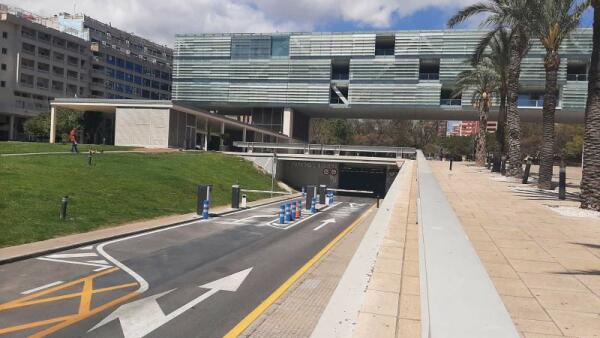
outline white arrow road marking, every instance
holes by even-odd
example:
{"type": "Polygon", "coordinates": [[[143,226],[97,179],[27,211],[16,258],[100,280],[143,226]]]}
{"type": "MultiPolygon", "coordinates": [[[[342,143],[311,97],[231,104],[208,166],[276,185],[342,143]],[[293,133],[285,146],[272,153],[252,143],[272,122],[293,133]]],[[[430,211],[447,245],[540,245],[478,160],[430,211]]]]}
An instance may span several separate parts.
{"type": "Polygon", "coordinates": [[[320,229],[326,225],[330,223],[335,223],[336,221],[333,217],[332,219],[329,219],[322,221],[322,223],[312,230],[316,231],[320,229]]]}
{"type": "Polygon", "coordinates": [[[26,295],[34,292],[49,288],[53,286],[59,285],[63,283],[63,281],[56,281],[51,283],[25,291],[21,292],[22,295],[26,295]]]}
{"type": "Polygon", "coordinates": [[[71,264],[80,265],[93,266],[98,267],[100,268],[93,270],[96,271],[100,271],[110,267],[110,265],[99,264],[83,262],[66,260],[60,259],[56,259],[45,257],[39,257],[38,260],[42,260],[56,262],[71,264]]]}
{"type": "Polygon", "coordinates": [[[249,268],[209,283],[199,286],[210,290],[177,309],[166,315],[164,313],[157,302],[157,299],[175,290],[167,291],[128,303],[121,306],[87,332],[89,332],[110,322],[115,319],[119,319],[123,333],[124,338],[138,338],[143,337],[165,324],[176,317],[220,291],[225,291],[236,292],[253,268],[249,268]]]}

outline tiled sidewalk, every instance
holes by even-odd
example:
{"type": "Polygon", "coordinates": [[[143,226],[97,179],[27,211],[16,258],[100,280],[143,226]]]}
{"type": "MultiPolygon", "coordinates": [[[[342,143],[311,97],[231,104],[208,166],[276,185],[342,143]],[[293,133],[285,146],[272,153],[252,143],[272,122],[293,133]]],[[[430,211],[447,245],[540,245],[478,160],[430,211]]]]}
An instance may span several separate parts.
{"type": "Polygon", "coordinates": [[[413,168],[410,186],[405,187],[407,194],[401,196],[410,196],[410,200],[402,197],[396,201],[392,215],[394,222],[389,224],[388,230],[378,254],[373,273],[367,288],[366,295],[353,337],[398,338],[402,337],[419,338],[421,329],[420,314],[420,295],[418,237],[416,206],[416,162],[413,168]]]}
{"type": "Polygon", "coordinates": [[[575,205],[575,202],[558,202],[554,197],[545,195],[535,196],[519,194],[511,190],[511,186],[521,186],[520,182],[504,182],[486,171],[463,163],[455,163],[452,173],[448,169],[448,162],[430,161],[432,170],[449,200],[521,334],[525,337],[567,336],[586,337],[600,336],[600,219],[565,217],[554,212],[545,205],[575,205]]]}

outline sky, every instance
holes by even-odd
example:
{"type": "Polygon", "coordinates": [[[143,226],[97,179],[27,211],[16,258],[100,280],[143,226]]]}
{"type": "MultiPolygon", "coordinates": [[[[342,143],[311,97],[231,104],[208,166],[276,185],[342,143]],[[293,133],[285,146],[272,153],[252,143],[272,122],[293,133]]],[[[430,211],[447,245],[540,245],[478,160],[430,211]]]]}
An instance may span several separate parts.
{"type": "MultiPolygon", "coordinates": [[[[48,16],[61,12],[82,13],[126,31],[132,32],[154,41],[172,46],[175,33],[252,32],[327,31],[370,31],[412,29],[427,29],[444,28],[448,18],[460,8],[473,3],[478,0],[167,0],[78,0],[0,0],[42,16],[48,16]]],[[[470,22],[463,27],[476,27],[478,22],[470,22]]]]}
{"type": "MultiPolygon", "coordinates": [[[[126,31],[135,33],[145,38],[173,47],[175,33],[266,32],[315,31],[371,31],[413,29],[436,29],[445,28],[446,22],[458,9],[474,3],[479,0],[102,0],[0,0],[42,16],[50,16],[59,12],[82,13],[126,31]]],[[[477,28],[481,17],[464,24],[458,28],[477,28]]],[[[587,13],[582,22],[582,26],[590,27],[592,22],[591,13],[587,13]]]]}

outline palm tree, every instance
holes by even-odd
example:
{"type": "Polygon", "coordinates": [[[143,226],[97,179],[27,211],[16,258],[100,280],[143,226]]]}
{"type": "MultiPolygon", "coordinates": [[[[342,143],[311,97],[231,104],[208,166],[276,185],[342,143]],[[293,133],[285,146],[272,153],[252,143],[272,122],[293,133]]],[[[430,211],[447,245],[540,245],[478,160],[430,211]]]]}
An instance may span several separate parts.
{"type": "Polygon", "coordinates": [[[506,103],[508,87],[508,67],[510,63],[510,44],[512,37],[511,31],[501,28],[489,32],[478,44],[471,58],[471,64],[475,67],[483,58],[487,58],[492,63],[495,70],[498,75],[499,81],[499,85],[498,94],[499,98],[498,117],[498,124],[496,132],[496,139],[499,145],[499,155],[505,155],[505,135],[506,113],[506,103]]]}
{"type": "Polygon", "coordinates": [[[581,188],[581,207],[585,209],[590,209],[600,211],[600,103],[600,0],[592,0],[591,3],[594,10],[593,33],[593,46],[589,74],[588,93],[585,117],[584,151],[583,160],[583,174],[581,188]]]}
{"type": "Polygon", "coordinates": [[[527,27],[529,23],[528,8],[531,4],[531,0],[485,0],[462,9],[448,21],[448,26],[453,27],[473,16],[484,13],[489,14],[480,25],[493,27],[492,31],[487,35],[494,34],[494,30],[506,28],[511,29],[510,54],[510,61],[507,72],[507,123],[509,148],[508,153],[509,166],[507,170],[507,176],[522,176],[522,159],[520,143],[520,118],[517,106],[521,62],[529,50],[529,31],[527,27]]]}
{"type": "Polygon", "coordinates": [[[557,79],[560,63],[559,49],[564,39],[578,27],[582,14],[589,4],[578,0],[531,0],[534,5],[529,8],[533,10],[531,17],[531,27],[532,35],[539,39],[546,50],[544,61],[546,76],[545,91],[543,107],[543,141],[541,150],[538,187],[542,189],[551,189],[554,159],[554,137],[555,111],[559,93],[557,79]]]}
{"type": "Polygon", "coordinates": [[[486,146],[487,125],[488,117],[493,95],[497,94],[500,84],[499,76],[494,67],[494,65],[490,59],[487,58],[482,60],[472,69],[463,71],[458,75],[457,79],[455,92],[457,93],[469,90],[473,90],[472,104],[479,110],[479,132],[477,138],[475,158],[476,160],[476,165],[481,166],[485,165],[487,151],[486,146]]]}

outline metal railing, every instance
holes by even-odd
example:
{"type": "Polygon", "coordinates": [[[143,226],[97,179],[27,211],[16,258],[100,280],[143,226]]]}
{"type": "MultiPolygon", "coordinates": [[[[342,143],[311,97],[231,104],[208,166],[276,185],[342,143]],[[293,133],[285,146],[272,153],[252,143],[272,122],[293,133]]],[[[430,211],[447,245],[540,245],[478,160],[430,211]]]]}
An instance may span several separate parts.
{"type": "Polygon", "coordinates": [[[375,50],[375,55],[378,56],[391,56],[395,55],[394,50],[394,48],[380,48],[375,50]]]}
{"type": "Polygon", "coordinates": [[[539,108],[543,107],[544,100],[542,99],[535,100],[529,99],[519,99],[518,102],[518,107],[530,107],[539,108]]]}
{"type": "Polygon", "coordinates": [[[440,101],[440,105],[443,106],[461,106],[462,104],[462,100],[460,99],[441,99],[440,101]]]}
{"type": "Polygon", "coordinates": [[[331,78],[331,80],[349,80],[349,73],[332,73],[331,78]]]}
{"type": "Polygon", "coordinates": [[[318,144],[296,143],[278,143],[256,142],[246,142],[236,141],[232,144],[236,147],[250,149],[276,149],[299,150],[303,151],[304,153],[317,152],[324,152],[326,151],[338,153],[342,152],[361,153],[379,153],[402,154],[416,154],[416,149],[412,147],[397,147],[375,146],[347,145],[328,145],[318,144]]]}
{"type": "Polygon", "coordinates": [[[439,80],[439,73],[419,73],[419,80],[439,80]]]}
{"type": "Polygon", "coordinates": [[[567,74],[567,81],[587,81],[588,79],[588,75],[586,74],[567,74]]]}

